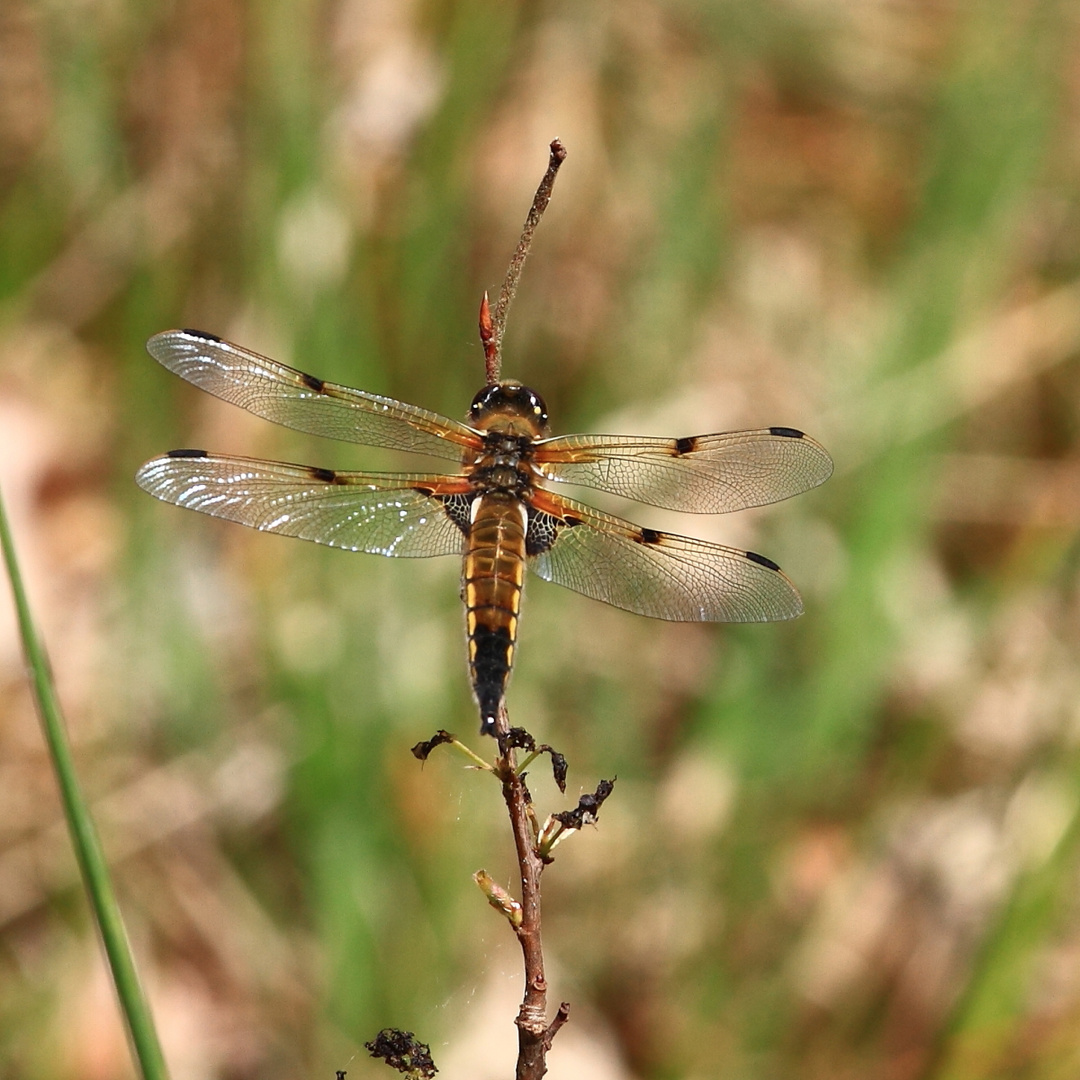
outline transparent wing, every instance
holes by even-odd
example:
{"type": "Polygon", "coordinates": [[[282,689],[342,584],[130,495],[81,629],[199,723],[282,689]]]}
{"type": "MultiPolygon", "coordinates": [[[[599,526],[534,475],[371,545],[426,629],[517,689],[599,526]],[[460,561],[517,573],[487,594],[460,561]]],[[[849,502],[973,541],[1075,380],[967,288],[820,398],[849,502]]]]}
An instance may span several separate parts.
{"type": "Polygon", "coordinates": [[[264,531],[293,536],[338,548],[401,557],[421,557],[463,553],[464,534],[449,516],[446,498],[460,497],[462,482],[458,478],[426,475],[337,472],[313,467],[234,457],[209,455],[202,451],[177,451],[144,463],[135,477],[140,487],[161,500],[264,531]]]}
{"type": "Polygon", "coordinates": [[[171,330],[149,338],[147,349],[163,366],[207,392],[276,423],[317,435],[356,443],[460,460],[464,446],[476,446],[480,436],[464,424],[395,400],[321,380],[202,331],[171,330]]]}
{"type": "Polygon", "coordinates": [[[534,497],[529,539],[534,555],[529,564],[539,576],[589,597],[641,615],[673,621],[702,622],[759,622],[792,619],[802,613],[802,603],[796,588],[771,560],[752,552],[725,547],[691,538],[646,529],[544,491],[534,497]]]}
{"type": "Polygon", "coordinates": [[[832,474],[833,461],[821,445],[795,428],[773,427],[768,429],[671,439],[600,435],[572,435],[546,439],[537,444],[535,460],[543,473],[551,480],[568,482],[616,494],[643,503],[680,511],[699,513],[724,513],[779,501],[821,484],[832,474]]]}

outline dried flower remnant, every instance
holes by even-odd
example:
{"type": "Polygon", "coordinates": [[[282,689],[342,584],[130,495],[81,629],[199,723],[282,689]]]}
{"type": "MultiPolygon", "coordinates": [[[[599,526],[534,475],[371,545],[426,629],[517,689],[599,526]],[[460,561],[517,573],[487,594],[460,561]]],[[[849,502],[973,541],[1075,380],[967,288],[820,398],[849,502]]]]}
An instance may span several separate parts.
{"type": "Polygon", "coordinates": [[[416,743],[411,749],[411,753],[421,762],[425,762],[432,752],[440,745],[447,745],[451,746],[467,758],[473,767],[487,771],[493,771],[493,767],[451,733],[440,728],[431,739],[416,743]]]}
{"type": "Polygon", "coordinates": [[[535,758],[545,753],[550,755],[554,780],[561,793],[565,794],[568,765],[566,757],[547,744],[537,744],[531,733],[520,727],[513,727],[508,730],[501,745],[503,753],[510,749],[525,749],[529,756],[517,765],[519,773],[524,775],[524,771],[535,758]]]}
{"type": "Polygon", "coordinates": [[[595,792],[586,794],[581,796],[577,807],[572,811],[561,812],[553,815],[566,829],[573,830],[581,829],[585,825],[591,825],[597,822],[600,807],[613,790],[615,779],[610,781],[604,780],[600,781],[595,792]]]}
{"type": "Polygon", "coordinates": [[[456,742],[455,736],[444,729],[439,729],[431,739],[419,742],[410,749],[412,753],[419,761],[425,761],[437,746],[456,742]]]}
{"type": "Polygon", "coordinates": [[[615,780],[601,780],[594,792],[582,795],[575,809],[552,814],[545,823],[537,839],[537,849],[540,857],[546,865],[553,861],[552,851],[556,845],[572,832],[578,831],[586,825],[596,824],[601,806],[613,790],[615,780]]]}
{"type": "Polygon", "coordinates": [[[419,1041],[413,1033],[391,1028],[381,1030],[373,1040],[364,1044],[373,1058],[382,1058],[386,1064],[400,1072],[409,1080],[430,1080],[438,1071],[432,1060],[429,1046],[419,1041]]]}

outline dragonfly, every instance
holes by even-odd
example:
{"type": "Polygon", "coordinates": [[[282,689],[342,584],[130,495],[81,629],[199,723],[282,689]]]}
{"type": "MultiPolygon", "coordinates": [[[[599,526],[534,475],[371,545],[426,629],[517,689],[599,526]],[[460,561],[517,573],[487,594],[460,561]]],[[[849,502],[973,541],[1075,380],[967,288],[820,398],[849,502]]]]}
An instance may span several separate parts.
{"type": "Polygon", "coordinates": [[[589,507],[554,490],[564,483],[671,510],[717,515],[783,500],[821,484],[832,474],[832,459],[821,445],[798,429],[787,427],[671,438],[595,434],[550,435],[548,411],[540,395],[515,380],[494,381],[476,393],[464,423],[381,395],[322,380],[203,331],[184,329],[156,334],[146,348],[163,366],[199,388],[268,420],[309,434],[456,462],[455,472],[397,473],[343,471],[178,448],[141,466],[135,479],[144,490],[163,501],[258,529],[339,548],[396,557],[461,557],[470,680],[481,718],[481,734],[494,734],[514,661],[526,565],[541,578],[638,615],[679,622],[762,622],[795,618],[804,610],[799,593],[775,562],[761,554],[643,527],[589,507]]]}

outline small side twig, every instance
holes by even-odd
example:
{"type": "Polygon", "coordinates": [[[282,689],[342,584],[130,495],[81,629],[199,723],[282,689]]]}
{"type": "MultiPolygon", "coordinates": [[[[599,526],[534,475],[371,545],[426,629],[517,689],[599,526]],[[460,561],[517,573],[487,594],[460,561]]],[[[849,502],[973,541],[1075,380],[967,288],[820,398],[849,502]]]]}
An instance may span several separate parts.
{"type": "Polygon", "coordinates": [[[548,167],[537,189],[518,244],[507,270],[494,313],[490,312],[486,293],[480,310],[480,336],[484,347],[487,381],[489,385],[497,383],[501,374],[502,341],[509,308],[515,296],[522,269],[530,249],[533,235],[548,204],[558,170],[568,154],[560,139],[551,141],[548,167]]]}

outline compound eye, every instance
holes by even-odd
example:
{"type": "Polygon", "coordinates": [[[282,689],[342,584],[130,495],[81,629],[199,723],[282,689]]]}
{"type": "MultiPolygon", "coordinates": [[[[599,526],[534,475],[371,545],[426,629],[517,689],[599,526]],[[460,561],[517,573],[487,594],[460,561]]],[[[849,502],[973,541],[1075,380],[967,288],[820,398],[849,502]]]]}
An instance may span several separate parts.
{"type": "Polygon", "coordinates": [[[497,385],[484,386],[475,396],[470,407],[470,415],[475,416],[480,414],[490,406],[492,396],[499,392],[499,386],[497,385]]]}
{"type": "Polygon", "coordinates": [[[541,397],[534,391],[529,391],[529,404],[534,415],[541,424],[546,424],[548,420],[548,415],[545,403],[541,397]]]}

